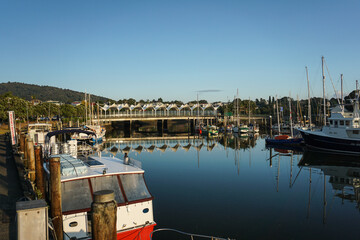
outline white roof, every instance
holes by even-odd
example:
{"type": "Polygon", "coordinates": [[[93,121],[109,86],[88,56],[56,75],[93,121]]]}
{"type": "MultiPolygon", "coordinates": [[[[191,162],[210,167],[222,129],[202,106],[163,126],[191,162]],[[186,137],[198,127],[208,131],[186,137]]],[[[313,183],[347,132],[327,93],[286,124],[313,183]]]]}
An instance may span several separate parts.
{"type": "Polygon", "coordinates": [[[60,157],[61,171],[61,182],[65,181],[92,177],[108,175],[121,174],[140,173],[144,173],[144,170],[140,168],[133,165],[128,165],[124,164],[123,160],[113,157],[103,157],[93,156],[84,161],[66,154],[59,154],[51,157],[60,157]]]}

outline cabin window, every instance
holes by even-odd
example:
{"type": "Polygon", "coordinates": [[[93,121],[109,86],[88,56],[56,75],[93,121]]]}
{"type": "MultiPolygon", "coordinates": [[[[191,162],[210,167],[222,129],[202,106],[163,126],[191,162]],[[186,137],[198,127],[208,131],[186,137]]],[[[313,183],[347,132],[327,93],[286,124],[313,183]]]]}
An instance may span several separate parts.
{"type": "Polygon", "coordinates": [[[353,130],[353,134],[359,134],[359,130],[353,130]]]}
{"type": "Polygon", "coordinates": [[[124,198],[121,192],[118,181],[117,176],[113,175],[114,176],[105,176],[93,178],[91,178],[91,183],[93,191],[94,192],[100,191],[103,190],[113,190],[115,195],[115,199],[117,203],[125,203],[124,198]]]}
{"type": "Polygon", "coordinates": [[[350,126],[350,121],[348,120],[346,120],[346,126],[350,126]]]}
{"type": "Polygon", "coordinates": [[[68,211],[91,208],[92,198],[89,186],[88,179],[83,179],[81,180],[80,180],[64,182],[61,184],[62,198],[62,211],[68,211]]]}
{"type": "Polygon", "coordinates": [[[333,120],[330,120],[330,125],[333,125],[333,120]]]}
{"type": "Polygon", "coordinates": [[[335,128],[336,127],[338,127],[338,121],[334,121],[335,128]]]}
{"type": "Polygon", "coordinates": [[[338,125],[344,126],[344,121],[342,120],[340,120],[340,124],[338,125]]]}
{"type": "Polygon", "coordinates": [[[144,179],[142,174],[123,174],[125,175],[120,175],[120,178],[125,192],[126,198],[127,196],[128,201],[133,201],[148,198],[152,197],[151,196],[145,184],[144,179]]]}

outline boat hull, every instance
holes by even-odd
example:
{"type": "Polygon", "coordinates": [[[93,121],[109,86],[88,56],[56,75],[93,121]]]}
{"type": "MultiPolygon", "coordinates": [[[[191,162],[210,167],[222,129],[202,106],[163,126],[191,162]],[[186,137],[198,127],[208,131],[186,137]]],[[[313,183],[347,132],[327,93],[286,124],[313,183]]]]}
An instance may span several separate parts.
{"type": "Polygon", "coordinates": [[[266,144],[269,145],[273,145],[277,146],[278,145],[300,145],[303,141],[303,139],[302,138],[298,138],[282,139],[276,139],[268,138],[270,139],[265,139],[266,144]]]}
{"type": "Polygon", "coordinates": [[[360,154],[360,139],[356,140],[350,139],[337,138],[319,135],[313,133],[309,131],[300,131],[306,145],[311,148],[315,148],[333,152],[339,152],[353,154],[360,154]]]}
{"type": "Polygon", "coordinates": [[[117,240],[150,240],[150,235],[153,231],[154,228],[156,224],[152,224],[146,226],[122,232],[118,232],[117,235],[117,240]]]}

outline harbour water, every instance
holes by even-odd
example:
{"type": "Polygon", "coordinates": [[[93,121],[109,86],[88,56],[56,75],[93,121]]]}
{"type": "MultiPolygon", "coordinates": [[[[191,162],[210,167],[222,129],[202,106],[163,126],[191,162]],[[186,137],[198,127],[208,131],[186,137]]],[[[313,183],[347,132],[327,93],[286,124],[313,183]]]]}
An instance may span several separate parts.
{"type": "MultiPolygon", "coordinates": [[[[145,172],[146,183],[154,199],[154,217],[157,224],[156,229],[169,228],[189,233],[234,239],[358,239],[360,218],[359,204],[360,198],[358,191],[360,175],[360,158],[345,158],[339,155],[329,155],[311,152],[300,153],[266,149],[264,138],[258,136],[241,138],[232,135],[215,139],[195,139],[143,141],[107,142],[103,154],[113,155],[122,158],[125,151],[129,151],[129,157],[140,161],[145,172]]],[[[191,237],[169,231],[160,231],[153,234],[153,239],[191,239],[191,237]]]]}

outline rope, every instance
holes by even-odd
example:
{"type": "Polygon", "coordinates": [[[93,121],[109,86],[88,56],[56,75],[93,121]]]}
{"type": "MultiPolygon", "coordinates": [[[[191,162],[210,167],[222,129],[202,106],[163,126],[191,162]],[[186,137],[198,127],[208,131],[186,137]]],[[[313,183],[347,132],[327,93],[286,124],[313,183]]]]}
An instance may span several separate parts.
{"type": "Polygon", "coordinates": [[[339,105],[340,105],[340,103],[336,90],[330,74],[328,67],[326,63],[325,58],[324,60],[327,71],[329,75],[329,77],[331,81],[333,88],[333,89],[335,93],[335,95],[339,105]]]}
{"type": "Polygon", "coordinates": [[[160,228],[162,229],[157,229],[150,233],[150,240],[152,240],[152,237],[153,233],[161,231],[171,231],[175,232],[185,235],[192,237],[190,238],[193,239],[193,237],[199,237],[211,239],[222,240],[232,240],[229,238],[220,238],[211,236],[196,234],[188,233],[174,229],[168,228],[160,228]]]}

